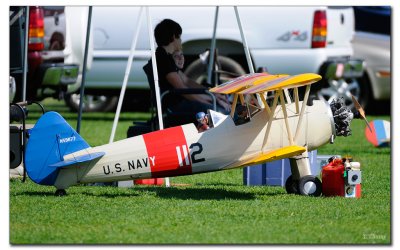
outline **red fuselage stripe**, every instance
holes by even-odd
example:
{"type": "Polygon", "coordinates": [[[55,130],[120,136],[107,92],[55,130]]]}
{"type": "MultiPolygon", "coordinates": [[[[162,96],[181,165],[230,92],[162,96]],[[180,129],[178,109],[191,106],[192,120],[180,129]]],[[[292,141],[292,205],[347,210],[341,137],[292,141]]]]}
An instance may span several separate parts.
{"type": "Polygon", "coordinates": [[[154,164],[150,161],[151,172],[153,178],[192,174],[192,169],[189,151],[182,127],[179,126],[158,131],[143,135],[144,140],[149,158],[154,157],[154,164]]]}

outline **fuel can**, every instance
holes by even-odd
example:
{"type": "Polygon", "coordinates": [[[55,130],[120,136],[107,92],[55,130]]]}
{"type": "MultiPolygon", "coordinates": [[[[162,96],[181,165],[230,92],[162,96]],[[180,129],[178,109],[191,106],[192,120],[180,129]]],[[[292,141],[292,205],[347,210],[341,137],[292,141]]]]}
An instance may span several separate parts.
{"type": "Polygon", "coordinates": [[[322,194],[325,196],[341,196],[351,198],[361,198],[361,172],[359,169],[361,165],[357,162],[350,162],[352,163],[345,162],[341,159],[334,159],[322,168],[322,194]]]}
{"type": "Polygon", "coordinates": [[[328,196],[344,196],[345,194],[345,187],[344,172],[345,168],[343,163],[341,159],[335,159],[330,162],[330,163],[323,167],[322,172],[322,191],[323,195],[328,196]]]}

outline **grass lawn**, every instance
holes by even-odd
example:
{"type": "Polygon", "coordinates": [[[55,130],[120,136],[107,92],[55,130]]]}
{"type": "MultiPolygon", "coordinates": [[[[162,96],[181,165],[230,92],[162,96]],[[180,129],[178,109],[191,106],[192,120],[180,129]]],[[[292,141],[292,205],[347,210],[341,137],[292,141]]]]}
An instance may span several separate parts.
{"type": "MultiPolygon", "coordinates": [[[[362,171],[362,199],[311,197],[288,195],[283,187],[259,186],[249,187],[243,185],[242,169],[180,177],[170,179],[172,184],[188,184],[171,187],[137,186],[133,188],[100,187],[94,186],[77,186],[69,188],[65,197],[54,197],[55,188],[37,185],[30,181],[23,183],[19,180],[10,180],[10,244],[17,244],[267,244],[391,244],[391,181],[390,148],[375,148],[367,142],[364,136],[364,123],[360,119],[352,123],[353,135],[347,138],[337,138],[333,145],[327,145],[319,149],[318,154],[330,154],[351,155],[357,161],[361,162],[362,171]]],[[[102,114],[83,114],[81,133],[90,145],[97,146],[108,142],[114,117],[114,113],[102,114]]],[[[149,115],[138,113],[122,113],[115,140],[126,138],[126,132],[133,120],[145,120],[149,115]]],[[[60,103],[50,102],[46,108],[60,111],[72,127],[76,127],[76,114],[70,112],[60,103]]],[[[35,121],[40,113],[32,112],[30,116],[35,121]]],[[[374,117],[368,120],[380,118],[390,120],[389,116],[374,117]]]]}

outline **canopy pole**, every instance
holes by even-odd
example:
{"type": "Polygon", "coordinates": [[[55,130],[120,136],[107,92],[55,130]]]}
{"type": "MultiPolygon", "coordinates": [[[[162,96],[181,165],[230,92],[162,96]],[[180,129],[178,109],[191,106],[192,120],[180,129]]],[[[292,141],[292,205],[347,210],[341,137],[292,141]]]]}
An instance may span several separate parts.
{"type": "Polygon", "coordinates": [[[82,77],[80,91],[80,98],[78,116],[77,127],[77,131],[78,135],[80,133],[81,121],[82,114],[83,110],[83,102],[85,85],[86,73],[87,60],[89,47],[90,32],[91,24],[92,10],[92,6],[89,6],[88,15],[87,28],[85,46],[84,57],[82,71],[82,77]]]}
{"type": "MultiPolygon", "coordinates": [[[[236,5],[234,8],[238,25],[240,32],[241,37],[245,53],[246,58],[250,73],[253,74],[255,73],[253,64],[251,58],[249,48],[244,34],[242,25],[239,13],[236,5]]],[[[260,107],[263,107],[264,105],[264,104],[260,98],[261,97],[257,96],[257,99],[260,107]]]]}
{"type": "Polygon", "coordinates": [[[133,39],[132,42],[129,56],[128,61],[125,72],[123,83],[122,85],[120,94],[117,108],[116,113],[113,124],[111,135],[108,143],[112,143],[114,140],[116,129],[118,122],[121,110],[124,97],[128,80],[131,69],[132,63],[136,49],[136,46],[138,38],[142,20],[142,11],[143,7],[141,7],[139,11],[139,13],[137,23],[138,23],[136,31],[133,39]]]}
{"type": "Polygon", "coordinates": [[[245,51],[246,59],[248,64],[249,70],[251,74],[255,73],[252,61],[251,60],[250,54],[246,39],[244,35],[244,34],[241,22],[240,16],[238,11],[237,6],[234,6],[234,10],[235,10],[236,17],[240,32],[243,45],[245,51]]]}
{"type": "Polygon", "coordinates": [[[150,43],[152,62],[153,73],[155,88],[156,101],[159,126],[160,131],[164,128],[162,116],[162,109],[161,104],[160,93],[159,82],[157,65],[155,51],[154,40],[153,31],[149,9],[149,7],[146,7],[147,18],[148,28],[148,34],[150,43]]]}
{"type": "Polygon", "coordinates": [[[27,79],[28,63],[28,46],[29,38],[28,40],[29,32],[29,6],[27,6],[26,9],[25,28],[25,39],[24,54],[23,73],[22,99],[22,103],[26,101],[26,83],[27,79]]]}
{"type": "Polygon", "coordinates": [[[213,32],[211,45],[209,57],[209,61],[207,75],[207,79],[208,83],[211,83],[212,73],[212,69],[213,69],[215,53],[216,43],[216,32],[218,20],[219,10],[219,6],[216,6],[214,21],[213,32]]]}
{"type": "MultiPolygon", "coordinates": [[[[152,26],[151,17],[149,9],[149,7],[146,7],[147,20],[148,28],[148,34],[150,43],[152,62],[153,74],[154,80],[157,110],[159,126],[160,131],[164,128],[162,115],[162,111],[160,95],[158,72],[156,59],[154,41],[153,30],[152,26]]],[[[170,187],[170,181],[168,177],[167,177],[165,178],[164,178],[166,183],[166,187],[170,187]]]]}

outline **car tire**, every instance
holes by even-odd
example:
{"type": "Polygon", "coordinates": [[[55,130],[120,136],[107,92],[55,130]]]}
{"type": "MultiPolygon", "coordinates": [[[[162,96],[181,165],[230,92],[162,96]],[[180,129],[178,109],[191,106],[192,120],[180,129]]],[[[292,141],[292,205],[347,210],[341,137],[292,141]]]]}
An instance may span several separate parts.
{"type": "Polygon", "coordinates": [[[357,79],[358,78],[350,78],[346,79],[342,78],[340,79],[329,79],[323,84],[321,88],[317,90],[315,94],[318,99],[326,101],[329,103],[331,103],[333,99],[343,97],[344,99],[345,105],[351,109],[355,107],[354,106],[351,96],[352,95],[357,99],[360,104],[364,107],[368,104],[369,99],[369,95],[368,86],[365,85],[361,78],[357,79]]]}
{"type": "MultiPolygon", "coordinates": [[[[114,96],[105,96],[89,95],[85,95],[84,99],[83,108],[83,112],[108,112],[113,111],[115,110],[118,103],[118,97],[114,96]]],[[[79,111],[80,94],[76,93],[72,93],[74,94],[69,94],[65,96],[65,101],[67,105],[71,110],[75,112],[79,111]]]]}
{"type": "MultiPolygon", "coordinates": [[[[221,81],[224,82],[235,77],[246,74],[246,73],[242,66],[234,60],[230,58],[223,56],[218,56],[218,63],[222,69],[219,70],[229,72],[234,74],[221,73],[220,76],[221,81]]],[[[185,74],[190,78],[201,84],[207,83],[207,65],[203,63],[199,58],[190,64],[185,70],[185,74]]]]}

